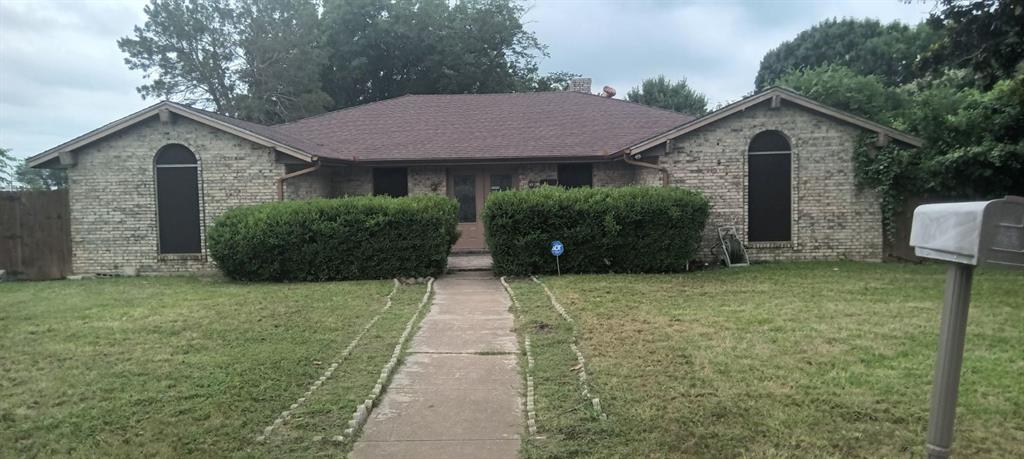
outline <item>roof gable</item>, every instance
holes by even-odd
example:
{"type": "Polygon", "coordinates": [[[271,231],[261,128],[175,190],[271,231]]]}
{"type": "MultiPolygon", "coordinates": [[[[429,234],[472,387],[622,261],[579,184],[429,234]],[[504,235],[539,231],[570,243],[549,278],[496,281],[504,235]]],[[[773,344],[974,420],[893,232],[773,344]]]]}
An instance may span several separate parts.
{"type": "Polygon", "coordinates": [[[128,128],[153,117],[172,113],[235,135],[261,145],[274,148],[281,152],[306,161],[313,161],[316,156],[305,151],[300,140],[291,138],[285,134],[278,133],[264,126],[235,119],[210,112],[167,101],[162,101],[158,103],[96,129],[27,159],[28,167],[38,167],[60,157],[62,153],[66,154],[128,128]]]}
{"type": "Polygon", "coordinates": [[[627,148],[627,153],[639,152],[653,147],[663,143],[667,140],[686,134],[760,104],[768,102],[774,104],[778,101],[784,100],[804,109],[838,121],[854,125],[866,130],[871,131],[914,147],[919,147],[923,145],[923,140],[917,137],[844,111],[830,107],[781,87],[772,87],[762,92],[726,106],[709,114],[635,144],[627,148]]]}

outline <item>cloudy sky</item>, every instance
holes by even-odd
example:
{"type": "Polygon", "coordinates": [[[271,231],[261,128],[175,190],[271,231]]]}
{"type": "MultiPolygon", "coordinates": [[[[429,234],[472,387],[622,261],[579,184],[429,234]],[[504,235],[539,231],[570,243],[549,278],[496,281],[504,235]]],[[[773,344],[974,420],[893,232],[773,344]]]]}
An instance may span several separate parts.
{"type": "MultiPolygon", "coordinates": [[[[527,15],[527,24],[549,48],[550,57],[541,61],[542,71],[567,70],[593,78],[595,91],[606,83],[618,89],[620,96],[644,78],[662,73],[672,79],[687,78],[690,84],[710,97],[711,105],[734,100],[751,91],[760,58],[771,48],[821,20],[833,17],[867,17],[915,24],[927,16],[933,2],[906,4],[898,0],[792,0],[770,1],[745,0],[651,1],[602,0],[534,0],[527,15]]],[[[128,70],[114,41],[130,33],[133,26],[144,22],[143,7],[147,0],[0,0],[0,145],[23,157],[35,154],[155,102],[142,100],[134,88],[143,82],[141,73],[128,70]]]]}

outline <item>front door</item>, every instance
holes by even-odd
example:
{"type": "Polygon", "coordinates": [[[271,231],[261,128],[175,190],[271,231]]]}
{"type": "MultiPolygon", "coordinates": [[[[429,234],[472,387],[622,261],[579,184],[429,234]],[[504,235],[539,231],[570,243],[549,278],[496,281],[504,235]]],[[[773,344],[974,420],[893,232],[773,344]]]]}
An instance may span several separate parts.
{"type": "Polygon", "coordinates": [[[489,192],[515,188],[515,177],[511,171],[494,168],[453,168],[448,171],[448,192],[459,204],[458,216],[459,222],[458,227],[461,233],[460,237],[452,251],[483,251],[487,250],[482,219],[483,207],[489,192]]]}

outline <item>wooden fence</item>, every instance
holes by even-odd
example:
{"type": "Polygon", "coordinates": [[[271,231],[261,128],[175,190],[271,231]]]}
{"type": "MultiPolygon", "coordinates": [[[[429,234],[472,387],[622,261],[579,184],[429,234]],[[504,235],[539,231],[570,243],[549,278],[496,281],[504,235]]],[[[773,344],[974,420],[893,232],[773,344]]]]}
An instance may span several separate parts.
{"type": "Polygon", "coordinates": [[[6,270],[8,276],[18,279],[38,280],[63,278],[71,273],[71,253],[68,191],[64,189],[51,191],[22,191],[0,192],[0,269],[6,270]]]}

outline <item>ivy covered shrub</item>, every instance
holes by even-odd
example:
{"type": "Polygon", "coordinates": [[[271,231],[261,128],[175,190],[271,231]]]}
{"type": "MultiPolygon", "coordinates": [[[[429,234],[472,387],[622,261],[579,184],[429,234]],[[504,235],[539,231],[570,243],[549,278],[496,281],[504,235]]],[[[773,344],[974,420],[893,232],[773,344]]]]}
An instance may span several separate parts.
{"type": "Polygon", "coordinates": [[[210,255],[225,275],[233,279],[251,281],[310,281],[418,277],[441,274],[445,270],[448,254],[457,237],[457,205],[454,200],[440,196],[422,196],[398,198],[365,196],[315,200],[274,202],[232,209],[217,218],[208,232],[207,241],[210,255]]]}
{"type": "Polygon", "coordinates": [[[626,187],[620,188],[579,188],[545,187],[492,193],[486,202],[483,215],[486,239],[492,255],[494,270],[497,274],[514,274],[518,275],[556,272],[555,260],[550,251],[551,241],[558,240],[564,243],[565,251],[559,260],[562,272],[584,273],[603,272],[675,272],[685,270],[688,262],[696,257],[709,211],[709,202],[701,193],[679,188],[626,187]]]}

